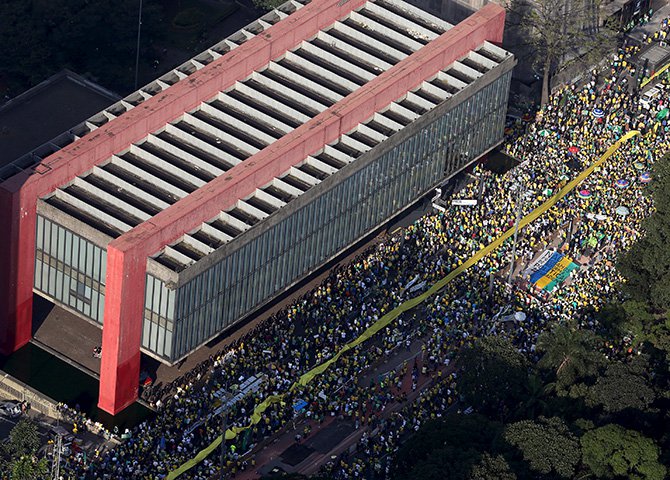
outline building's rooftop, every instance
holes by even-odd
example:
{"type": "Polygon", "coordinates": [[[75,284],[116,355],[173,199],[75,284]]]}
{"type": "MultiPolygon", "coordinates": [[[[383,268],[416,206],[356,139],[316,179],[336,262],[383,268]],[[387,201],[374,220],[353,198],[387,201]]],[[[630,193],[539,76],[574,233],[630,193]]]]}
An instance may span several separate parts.
{"type": "Polygon", "coordinates": [[[84,120],[116,101],[118,97],[101,87],[69,71],[62,71],[4,104],[0,109],[0,170],[18,158],[52,142],[56,144],[60,141],[59,136],[84,120]]]}
{"type": "MultiPolygon", "coordinates": [[[[44,197],[47,203],[114,239],[153,217],[314,118],[450,29],[452,25],[400,0],[370,0],[284,54],[272,60],[172,121],[44,197]]],[[[238,199],[235,205],[155,254],[156,260],[177,273],[231,240],[459,91],[501,63],[510,54],[488,42],[482,42],[480,46],[431,77],[396,101],[379,109],[374,116],[266,184],[258,185],[254,193],[238,199]]],[[[87,128],[96,128],[133,107],[134,97],[139,102],[164,89],[184,76],[195,71],[261,32],[287,15],[281,10],[301,9],[302,3],[289,2],[201,55],[89,120],[87,128]]]]}
{"type": "Polygon", "coordinates": [[[645,61],[649,60],[649,63],[656,67],[663,65],[670,56],[670,47],[666,46],[657,45],[653,45],[640,54],[638,61],[639,66],[643,66],[645,61]]]}
{"type": "Polygon", "coordinates": [[[165,247],[155,258],[160,263],[179,272],[267,217],[360,156],[464,88],[476,79],[499,64],[507,56],[505,51],[487,42],[479,49],[470,53],[467,57],[449,66],[429,81],[424,81],[420,87],[407,94],[405,98],[392,103],[386,110],[375,113],[372,119],[360,124],[353,130],[343,135],[339,139],[272,180],[269,184],[259,187],[252,195],[239,199],[235,207],[221,213],[195,230],[183,236],[179,241],[165,247]]]}

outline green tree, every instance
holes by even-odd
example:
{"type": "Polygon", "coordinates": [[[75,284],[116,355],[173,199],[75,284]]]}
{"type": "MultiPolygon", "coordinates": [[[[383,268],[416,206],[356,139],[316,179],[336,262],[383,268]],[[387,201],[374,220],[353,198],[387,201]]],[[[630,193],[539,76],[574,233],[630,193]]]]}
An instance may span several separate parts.
{"type": "Polygon", "coordinates": [[[7,446],[8,452],[15,457],[19,457],[22,455],[34,455],[40,447],[40,440],[36,425],[31,419],[24,417],[14,426],[10,432],[8,445],[7,446]]]}
{"type": "Polygon", "coordinates": [[[523,397],[528,375],[528,361],[508,340],[497,336],[490,336],[477,340],[472,346],[465,348],[460,357],[459,364],[462,368],[459,380],[459,389],[464,394],[466,399],[477,411],[504,419],[511,409],[515,408],[523,397]]]}
{"type": "Polygon", "coordinates": [[[643,342],[646,338],[647,334],[646,330],[648,325],[655,320],[653,316],[648,310],[647,304],[639,301],[628,300],[620,304],[606,305],[597,315],[600,324],[603,328],[605,334],[612,340],[617,342],[627,336],[635,344],[643,342]]]}
{"type": "Polygon", "coordinates": [[[258,8],[262,10],[267,11],[274,9],[283,4],[287,0],[253,0],[254,5],[258,8]]]}
{"type": "Polygon", "coordinates": [[[571,478],[580,460],[580,454],[579,441],[570,431],[562,419],[555,417],[548,418],[539,417],[537,421],[525,420],[514,423],[506,427],[504,437],[507,442],[516,447],[533,472],[545,475],[556,475],[562,478],[571,478]]]}
{"type": "Polygon", "coordinates": [[[500,480],[516,480],[517,478],[516,474],[511,470],[509,465],[502,455],[497,455],[493,456],[488,453],[484,453],[478,463],[472,467],[471,471],[468,477],[469,480],[489,480],[493,479],[500,480]]]}
{"type": "Polygon", "coordinates": [[[22,455],[22,456],[14,460],[10,463],[11,480],[32,480],[45,479],[48,473],[48,463],[46,459],[39,460],[35,457],[30,455],[22,455]]]}
{"type": "Polygon", "coordinates": [[[603,363],[603,357],[595,351],[596,343],[596,337],[589,331],[572,329],[563,325],[558,325],[553,330],[542,333],[538,338],[537,349],[543,355],[538,364],[542,368],[552,369],[556,376],[557,382],[561,388],[573,384],[576,380],[596,374],[599,365],[603,363]]]}
{"type": "Polygon", "coordinates": [[[590,389],[586,399],[589,406],[602,406],[605,412],[616,413],[628,409],[646,410],[656,398],[655,392],[644,375],[643,362],[639,361],[631,364],[625,364],[618,362],[610,364],[604,374],[598,378],[595,384],[590,389]]]}
{"type": "MultiPolygon", "coordinates": [[[[664,364],[670,363],[670,323],[669,312],[653,314],[654,308],[644,302],[635,300],[628,300],[621,304],[609,305],[600,312],[598,316],[599,323],[603,326],[606,333],[613,342],[617,342],[626,337],[630,339],[632,346],[642,349],[652,356],[652,360],[658,360],[664,364]]],[[[663,367],[656,373],[662,374],[667,371],[667,366],[663,367]]],[[[652,367],[657,366],[656,362],[652,362],[652,367]]]]}
{"type": "MultiPolygon", "coordinates": [[[[138,1],[132,0],[3,0],[0,5],[0,77],[9,88],[10,95],[16,94],[39,83],[60,70],[67,68],[91,77],[103,85],[122,94],[126,94],[133,89],[137,31],[138,1]]],[[[163,31],[162,4],[157,0],[145,0],[143,6],[140,66],[156,56],[149,54],[153,47],[153,43],[163,31]]]]}
{"type": "Polygon", "coordinates": [[[464,450],[474,450],[480,452],[491,450],[497,438],[502,431],[502,425],[478,414],[467,415],[451,414],[440,419],[427,422],[421,428],[411,439],[403,444],[395,456],[395,462],[394,471],[396,476],[407,474],[414,466],[423,461],[435,450],[448,446],[464,450]]]}
{"type": "Polygon", "coordinates": [[[436,450],[433,450],[429,456],[414,467],[408,475],[399,478],[410,480],[418,479],[427,480],[443,480],[447,478],[451,480],[467,480],[471,470],[479,461],[480,455],[478,452],[472,449],[466,450],[450,446],[446,446],[436,450]]]}
{"type": "Polygon", "coordinates": [[[9,86],[12,93],[21,91],[28,85],[35,85],[53,73],[54,69],[51,59],[51,46],[46,41],[46,34],[43,23],[37,21],[34,2],[19,0],[3,0],[0,4],[0,56],[2,60],[0,68],[0,78],[9,86]]]}
{"type": "Polygon", "coordinates": [[[506,4],[508,12],[507,30],[514,30],[526,43],[529,53],[530,61],[540,68],[543,76],[541,101],[543,105],[549,100],[550,79],[556,71],[572,63],[578,62],[588,68],[596,61],[601,60],[603,56],[616,48],[618,33],[607,23],[602,25],[598,16],[600,2],[591,0],[511,0],[506,4]]]}
{"type": "Polygon", "coordinates": [[[33,480],[44,478],[48,471],[48,463],[46,459],[39,459],[36,454],[40,446],[40,440],[36,425],[30,418],[23,418],[13,427],[6,442],[2,444],[2,455],[4,458],[1,471],[6,475],[10,476],[12,480],[18,479],[33,480]]]}
{"type": "Polygon", "coordinates": [[[539,414],[545,414],[549,408],[549,406],[546,400],[546,395],[549,390],[538,374],[534,374],[529,375],[525,386],[524,399],[517,410],[517,416],[521,418],[534,418],[539,414]]]}
{"type": "Polygon", "coordinates": [[[645,303],[660,312],[670,310],[670,250],[667,246],[670,235],[670,163],[667,156],[655,162],[653,169],[653,180],[647,189],[647,194],[651,195],[654,203],[655,211],[644,223],[645,235],[627,252],[620,256],[617,267],[626,279],[624,289],[632,299],[645,303]]]}
{"type": "Polygon", "coordinates": [[[603,478],[626,478],[632,480],[661,480],[665,478],[666,468],[658,461],[659,455],[659,448],[652,439],[642,436],[639,432],[632,430],[627,430],[617,424],[610,424],[587,432],[581,438],[583,461],[596,476],[603,478]]]}

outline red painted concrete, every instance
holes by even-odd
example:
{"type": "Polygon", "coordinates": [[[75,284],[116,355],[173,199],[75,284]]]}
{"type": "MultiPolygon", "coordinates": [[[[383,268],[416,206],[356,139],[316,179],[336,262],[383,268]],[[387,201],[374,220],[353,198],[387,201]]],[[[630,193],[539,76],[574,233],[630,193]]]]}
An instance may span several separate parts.
{"type": "Polygon", "coordinates": [[[503,8],[495,4],[489,4],[469,18],[446,32],[435,40],[320,114],[201,188],[110,243],[123,251],[140,251],[147,255],[154,254],[165,245],[176,240],[205,221],[214,217],[222,210],[232,207],[238,199],[245,197],[320,149],[402,96],[425,80],[488,40],[499,41],[502,37],[505,13],[503,8]]]}
{"type": "MultiPolygon", "coordinates": [[[[498,42],[502,41],[505,13],[504,8],[490,3],[465,21],[446,32],[438,38],[330,108],[216,179],[109,244],[108,251],[118,252],[126,258],[144,259],[232,205],[239,199],[250,194],[259,186],[263,185],[350,130],[433,75],[486,41],[498,42]]],[[[105,309],[105,327],[103,335],[103,357],[108,373],[101,377],[100,407],[114,414],[127,405],[129,396],[136,395],[136,389],[130,390],[126,381],[123,386],[110,384],[120,378],[121,365],[126,365],[124,356],[116,362],[108,356],[117,355],[117,349],[106,350],[105,342],[115,345],[112,336],[141,330],[146,262],[141,261],[128,273],[126,262],[108,264],[105,309]],[[115,326],[108,330],[108,324],[115,326]]],[[[138,335],[136,343],[129,347],[139,353],[140,343],[138,335]]]]}
{"type": "MultiPolygon", "coordinates": [[[[0,188],[0,317],[10,321],[4,322],[0,321],[0,353],[7,356],[27,343],[31,339],[32,316],[32,279],[34,271],[34,266],[28,271],[28,264],[20,255],[20,243],[21,234],[30,235],[30,232],[22,232],[19,217],[15,214],[19,209],[19,194],[0,188]],[[22,279],[27,273],[31,280],[28,289],[18,287],[22,279]]],[[[33,229],[35,224],[35,217],[26,216],[26,222],[32,221],[33,229]]],[[[34,229],[31,237],[34,243],[34,229]]]]}
{"type": "Polygon", "coordinates": [[[105,310],[105,318],[102,341],[102,354],[100,377],[99,407],[112,414],[116,414],[135,401],[138,393],[140,366],[140,347],[142,331],[141,315],[136,321],[133,315],[137,312],[144,312],[144,288],[139,286],[145,284],[146,257],[140,257],[122,252],[110,246],[107,252],[107,264],[105,310]]]}
{"type": "Polygon", "coordinates": [[[32,311],[32,293],[34,265],[36,203],[38,198],[47,194],[137,141],[205,101],[265,65],[344,16],[350,11],[364,4],[366,0],[352,0],[342,3],[331,0],[313,0],[310,4],[178,83],[43,160],[40,166],[40,174],[21,173],[7,180],[0,185],[0,259],[0,352],[8,354],[23,346],[30,338],[32,311]]]}

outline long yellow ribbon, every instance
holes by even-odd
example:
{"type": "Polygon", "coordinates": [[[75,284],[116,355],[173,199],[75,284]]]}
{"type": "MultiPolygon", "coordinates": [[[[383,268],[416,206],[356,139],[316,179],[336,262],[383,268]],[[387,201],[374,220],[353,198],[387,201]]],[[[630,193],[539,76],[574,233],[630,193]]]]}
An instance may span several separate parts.
{"type": "Polygon", "coordinates": [[[669,68],[670,68],[670,63],[667,63],[653,74],[652,76],[647,79],[646,79],[641,82],[641,88],[647,85],[648,84],[654,79],[669,68]]]}
{"type": "MultiPolygon", "coordinates": [[[[305,386],[316,377],[324,372],[344,354],[372,337],[387,326],[403,313],[413,308],[439,292],[450,282],[497,248],[515,232],[513,226],[491,243],[477,252],[471,257],[434,284],[424,293],[406,301],[383,316],[363,332],[360,336],[348,343],[332,357],[301,376],[291,387],[289,392],[300,386],[305,386]]],[[[595,162],[548,200],[520,220],[519,230],[535,220],[553,206],[570,192],[619,149],[621,145],[641,132],[631,130],[616,142],[595,162]]],[[[251,417],[251,423],[244,427],[235,427],[226,431],[226,440],[234,439],[238,434],[258,423],[261,419],[261,415],[271,404],[281,402],[286,394],[268,396],[263,402],[256,406],[251,417]]],[[[222,437],[218,436],[212,443],[192,458],[167,475],[166,480],[173,480],[203,460],[221,444],[222,437]]]]}

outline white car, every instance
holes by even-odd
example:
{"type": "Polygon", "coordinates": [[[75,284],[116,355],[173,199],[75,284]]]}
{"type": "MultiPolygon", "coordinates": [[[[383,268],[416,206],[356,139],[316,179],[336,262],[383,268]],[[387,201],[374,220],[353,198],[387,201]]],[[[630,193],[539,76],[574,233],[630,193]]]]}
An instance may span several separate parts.
{"type": "Polygon", "coordinates": [[[10,418],[16,418],[21,415],[22,411],[20,404],[16,402],[9,401],[5,401],[0,404],[0,415],[10,418]]]}

